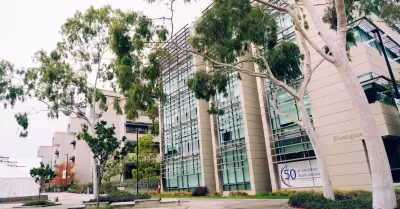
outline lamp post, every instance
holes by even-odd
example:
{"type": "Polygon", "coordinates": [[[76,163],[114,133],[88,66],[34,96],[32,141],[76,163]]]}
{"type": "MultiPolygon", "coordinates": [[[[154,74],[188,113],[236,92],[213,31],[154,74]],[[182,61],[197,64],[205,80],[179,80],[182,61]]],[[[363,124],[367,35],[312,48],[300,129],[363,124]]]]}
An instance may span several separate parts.
{"type": "Polygon", "coordinates": [[[66,186],[68,183],[68,162],[69,158],[68,160],[68,154],[64,154],[67,156],[66,167],[66,172],[65,170],[66,176],[66,186]]]}
{"type": "Polygon", "coordinates": [[[378,37],[380,46],[382,50],[385,60],[387,66],[394,90],[394,99],[398,110],[400,113],[400,96],[397,84],[391,67],[389,60],[387,56],[386,50],[383,44],[381,35],[380,34],[380,30],[376,28],[377,29],[372,30],[372,33],[376,34],[378,37]]]}
{"type": "Polygon", "coordinates": [[[136,186],[137,194],[139,194],[139,129],[137,126],[136,131],[136,137],[137,141],[136,150],[136,171],[137,169],[136,176],[136,186]]]}
{"type": "MultiPolygon", "coordinates": [[[[135,122],[129,122],[129,121],[125,123],[126,128],[133,128],[131,129],[127,129],[127,133],[136,133],[136,171],[137,169],[136,178],[136,189],[137,195],[139,192],[139,166],[140,168],[139,161],[139,137],[140,131],[144,131],[148,130],[149,123],[135,122]]],[[[145,131],[144,133],[146,133],[145,131]]]]}

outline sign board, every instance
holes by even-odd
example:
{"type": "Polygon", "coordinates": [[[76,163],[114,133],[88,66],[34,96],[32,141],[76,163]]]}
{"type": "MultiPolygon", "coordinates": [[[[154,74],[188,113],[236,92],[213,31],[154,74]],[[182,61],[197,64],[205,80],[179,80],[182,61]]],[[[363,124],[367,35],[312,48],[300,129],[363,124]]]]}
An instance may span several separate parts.
{"type": "Polygon", "coordinates": [[[322,186],[322,182],[320,177],[320,173],[317,165],[317,161],[315,159],[311,160],[308,160],[293,162],[278,164],[278,169],[281,188],[290,188],[311,187],[322,186]]]}
{"type": "Polygon", "coordinates": [[[63,170],[62,173],[62,179],[66,179],[66,170],[63,170]]]}

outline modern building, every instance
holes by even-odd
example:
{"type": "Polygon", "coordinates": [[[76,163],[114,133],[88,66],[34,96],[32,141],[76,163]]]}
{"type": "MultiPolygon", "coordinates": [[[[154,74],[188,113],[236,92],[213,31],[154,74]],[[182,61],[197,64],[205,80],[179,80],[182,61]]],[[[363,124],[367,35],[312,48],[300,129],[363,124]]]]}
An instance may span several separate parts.
{"type": "Polygon", "coordinates": [[[190,27],[183,27],[172,40],[180,46],[178,47],[174,44],[170,44],[166,46],[169,50],[172,59],[166,59],[162,64],[165,68],[162,79],[165,92],[168,96],[168,101],[163,107],[163,116],[160,133],[163,133],[164,141],[160,142],[161,146],[161,154],[163,167],[161,172],[163,182],[162,186],[164,190],[172,191],[191,190],[202,185],[206,185],[212,189],[215,185],[214,162],[211,138],[210,118],[207,112],[208,104],[204,101],[196,100],[193,93],[187,88],[186,83],[188,79],[193,77],[195,70],[200,69],[194,67],[195,63],[201,62],[199,58],[187,54],[182,48],[187,47],[187,39],[191,32],[190,27]]]}
{"type": "MultiPolygon", "coordinates": [[[[280,189],[318,189],[322,186],[313,148],[304,130],[292,121],[275,113],[271,103],[271,84],[267,79],[257,78],[242,74],[238,80],[236,73],[231,75],[228,89],[228,96],[218,95],[215,99],[218,108],[224,110],[224,114],[216,116],[208,115],[209,104],[204,101],[196,100],[192,92],[187,89],[186,82],[198,70],[208,70],[201,64],[202,59],[184,51],[188,45],[187,40],[193,32],[193,27],[187,25],[174,36],[165,47],[170,54],[169,59],[163,61],[162,78],[165,92],[168,96],[168,102],[163,105],[163,123],[160,127],[162,164],[162,190],[167,191],[189,191],[199,186],[207,186],[210,191],[228,192],[235,190],[246,190],[249,194],[280,189]]],[[[371,175],[367,149],[351,99],[336,68],[327,62],[323,62],[314,72],[305,99],[308,112],[320,140],[321,147],[333,186],[338,189],[371,189],[371,175]]],[[[400,80],[400,44],[400,31],[398,26],[389,27],[375,16],[371,19],[359,18],[352,26],[358,43],[350,49],[352,68],[364,89],[387,151],[394,181],[400,183],[400,118],[388,86],[390,79],[382,50],[371,30],[378,29],[382,36],[384,45],[396,78],[400,80]]],[[[277,93],[276,103],[279,110],[298,119],[299,115],[295,100],[287,93],[282,90],[277,93]]],[[[279,29],[278,38],[283,40],[296,42],[295,31],[289,17],[277,14],[279,29]]],[[[307,34],[323,48],[322,41],[315,27],[311,23],[307,34]]],[[[312,49],[312,64],[316,63],[322,58],[312,49]]],[[[247,64],[246,68],[258,71],[258,67],[247,64]]],[[[296,82],[292,85],[297,88],[300,84],[296,82]]],[[[324,8],[319,9],[322,15],[324,8]]]]}
{"type": "MultiPolygon", "coordinates": [[[[43,146],[39,147],[38,156],[42,158],[42,162],[49,164],[54,168],[55,168],[60,164],[68,162],[72,164],[75,175],[75,180],[80,183],[85,183],[92,182],[93,177],[92,172],[92,156],[91,151],[88,145],[85,141],[76,139],[76,135],[82,130],[82,125],[87,122],[81,117],[84,115],[91,117],[92,112],[91,107],[82,107],[81,112],[83,115],[72,113],[67,114],[69,121],[67,129],[67,132],[56,132],[52,142],[52,146],[43,146]]],[[[139,135],[149,134],[149,126],[151,123],[150,119],[146,116],[142,114],[136,121],[127,121],[124,115],[119,115],[110,107],[108,111],[102,112],[97,106],[96,111],[96,115],[101,114],[100,120],[107,121],[108,125],[114,124],[115,126],[116,137],[121,140],[123,136],[127,136],[127,141],[136,142],[137,138],[136,133],[137,133],[136,129],[139,129],[139,135]]],[[[111,91],[103,90],[103,94],[107,97],[107,104],[113,104],[114,98],[121,98],[121,95],[111,91]]],[[[132,170],[131,165],[127,164],[125,166],[128,170],[132,170]]],[[[158,143],[158,138],[154,138],[155,143],[158,143]]],[[[120,178],[116,178],[118,181],[120,178]]]]}

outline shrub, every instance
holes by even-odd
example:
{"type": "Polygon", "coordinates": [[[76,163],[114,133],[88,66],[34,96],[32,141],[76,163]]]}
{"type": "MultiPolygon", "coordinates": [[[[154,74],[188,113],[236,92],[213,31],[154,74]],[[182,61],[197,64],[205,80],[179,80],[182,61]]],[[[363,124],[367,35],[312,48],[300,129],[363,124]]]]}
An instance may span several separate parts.
{"type": "Polygon", "coordinates": [[[192,192],[160,192],[162,193],[155,195],[158,196],[172,196],[176,197],[183,196],[192,196],[192,192]]]}
{"type": "Polygon", "coordinates": [[[211,196],[222,196],[222,193],[218,192],[213,192],[212,191],[211,196]]]}
{"type": "Polygon", "coordinates": [[[159,195],[158,192],[155,192],[151,191],[147,193],[151,196],[158,196],[159,195]]]}
{"type": "Polygon", "coordinates": [[[337,200],[345,200],[357,198],[362,197],[370,197],[372,196],[372,192],[364,190],[351,190],[345,191],[339,190],[335,190],[334,192],[336,201],[337,200]]]}
{"type": "Polygon", "coordinates": [[[231,191],[229,194],[229,196],[247,196],[249,195],[245,192],[239,191],[231,191]]]}
{"type": "Polygon", "coordinates": [[[192,196],[207,196],[209,194],[208,189],[207,187],[198,187],[192,192],[192,196]]]}
{"type": "Polygon", "coordinates": [[[270,196],[289,196],[297,193],[300,191],[292,190],[276,190],[278,191],[274,191],[270,193],[270,196]]]}
{"type": "Polygon", "coordinates": [[[104,182],[101,186],[100,192],[103,194],[109,194],[109,193],[117,191],[117,187],[116,186],[109,182],[105,183],[104,182]]]}
{"type": "Polygon", "coordinates": [[[29,201],[24,203],[23,206],[51,206],[56,205],[56,203],[46,200],[36,200],[32,201],[29,201]]]}
{"type": "Polygon", "coordinates": [[[260,192],[262,193],[258,193],[254,196],[256,196],[260,197],[271,196],[269,192],[260,192]]]}
{"type": "Polygon", "coordinates": [[[311,209],[372,209],[372,196],[362,196],[359,194],[366,194],[364,193],[355,193],[348,195],[347,194],[343,195],[341,193],[341,197],[345,197],[343,199],[334,201],[324,198],[322,194],[312,193],[307,193],[303,192],[303,193],[294,194],[289,197],[289,205],[293,207],[297,207],[311,209]],[[351,198],[350,196],[355,194],[356,196],[351,198]]]}
{"type": "MultiPolygon", "coordinates": [[[[136,195],[126,191],[118,191],[120,190],[112,192],[111,193],[105,196],[100,196],[99,198],[99,202],[111,202],[109,203],[118,202],[127,202],[134,201],[138,199],[149,199],[150,197],[151,196],[145,193],[143,194],[138,194],[136,195]]],[[[96,202],[96,199],[91,199],[87,202],[96,202]]]]}
{"type": "Polygon", "coordinates": [[[400,207],[400,188],[395,188],[395,191],[397,203],[398,207],[400,207]]]}

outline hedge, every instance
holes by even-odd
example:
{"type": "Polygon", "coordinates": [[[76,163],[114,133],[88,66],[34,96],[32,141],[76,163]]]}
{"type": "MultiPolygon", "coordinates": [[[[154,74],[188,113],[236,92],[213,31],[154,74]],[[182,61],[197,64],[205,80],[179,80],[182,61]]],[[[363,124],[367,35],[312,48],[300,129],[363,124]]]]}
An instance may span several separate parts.
{"type": "MultiPolygon", "coordinates": [[[[335,190],[335,200],[331,200],[327,199],[323,196],[321,192],[311,191],[297,192],[293,194],[289,197],[289,205],[293,207],[297,207],[307,209],[372,209],[372,193],[369,191],[361,190],[343,191],[335,190]]],[[[398,205],[400,206],[400,189],[395,189],[396,197],[398,205]]]]}
{"type": "Polygon", "coordinates": [[[56,205],[56,203],[46,200],[32,200],[34,201],[29,201],[24,203],[23,206],[51,206],[56,205]]]}
{"type": "MultiPolygon", "coordinates": [[[[134,201],[140,199],[147,199],[151,198],[149,194],[143,193],[145,194],[138,194],[136,195],[126,191],[114,191],[116,192],[111,192],[111,193],[105,196],[100,196],[99,198],[99,202],[107,202],[111,203],[116,202],[127,202],[134,201]]],[[[96,202],[96,199],[91,199],[87,202],[96,202]]]]}

